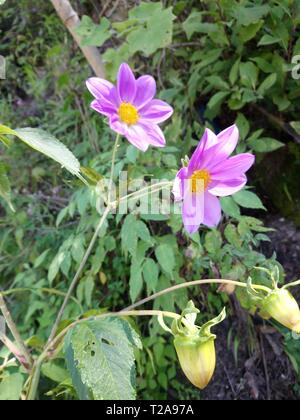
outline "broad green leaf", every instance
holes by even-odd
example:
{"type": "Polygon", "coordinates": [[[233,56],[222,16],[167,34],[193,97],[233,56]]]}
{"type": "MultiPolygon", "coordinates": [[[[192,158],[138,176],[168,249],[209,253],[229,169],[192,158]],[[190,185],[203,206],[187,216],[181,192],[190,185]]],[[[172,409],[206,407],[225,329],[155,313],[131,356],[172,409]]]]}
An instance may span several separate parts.
{"type": "Polygon", "coordinates": [[[215,229],[213,229],[206,234],[205,239],[204,245],[206,250],[211,254],[215,254],[221,249],[222,243],[222,238],[220,232],[215,229]]]}
{"type": "Polygon", "coordinates": [[[57,361],[51,361],[44,363],[42,366],[42,371],[43,375],[55,382],[60,383],[66,380],[69,376],[68,371],[67,373],[66,369],[59,365],[57,361]]]}
{"type": "Polygon", "coordinates": [[[270,45],[276,43],[278,43],[282,40],[278,37],[275,37],[268,34],[265,34],[260,40],[258,43],[258,46],[265,46],[270,45]]]}
{"type": "Polygon", "coordinates": [[[261,201],[259,197],[254,193],[250,191],[246,190],[243,190],[236,193],[232,196],[235,202],[241,206],[246,208],[257,209],[262,209],[266,210],[261,201]]]}
{"type": "Polygon", "coordinates": [[[127,37],[127,41],[131,54],[133,54],[139,51],[146,56],[149,56],[159,49],[164,48],[171,44],[172,40],[173,26],[173,21],[175,17],[172,12],[172,7],[165,9],[163,8],[161,3],[146,3],[142,2],[139,6],[135,7],[130,13],[130,17],[134,17],[139,19],[138,25],[133,26],[127,37]]]}
{"type": "Polygon", "coordinates": [[[260,20],[254,23],[250,23],[250,25],[246,26],[241,28],[239,32],[239,37],[241,41],[241,42],[245,43],[255,37],[255,36],[262,26],[264,22],[263,20],[260,20]]]}
{"type": "Polygon", "coordinates": [[[100,24],[95,24],[92,19],[88,16],[83,16],[81,21],[76,30],[77,34],[82,38],[81,45],[84,46],[90,45],[100,47],[104,44],[105,41],[111,37],[110,27],[110,23],[108,19],[104,17],[101,19],[100,24]]]}
{"type": "Polygon", "coordinates": [[[284,143],[281,142],[275,139],[266,137],[260,137],[262,138],[254,139],[248,139],[247,143],[255,152],[260,153],[265,153],[274,151],[282,147],[284,147],[284,143]]]}
{"type": "Polygon", "coordinates": [[[240,68],[239,66],[241,81],[243,85],[253,89],[255,89],[257,83],[258,75],[259,70],[258,69],[255,64],[249,61],[245,63],[240,63],[240,68]]]}
{"type": "Polygon", "coordinates": [[[168,244],[160,244],[155,250],[155,254],[158,261],[162,269],[171,276],[173,275],[173,270],[175,267],[175,259],[173,247],[168,244]]]}
{"type": "Polygon", "coordinates": [[[135,386],[135,366],[134,347],[141,348],[140,339],[127,321],[114,317],[108,317],[103,319],[95,321],[87,321],[76,326],[69,331],[65,339],[65,351],[67,366],[72,378],[73,384],[76,389],[80,400],[134,400],[136,395],[135,386]]]}
{"type": "Polygon", "coordinates": [[[237,82],[239,71],[240,59],[241,61],[240,56],[235,62],[232,67],[229,74],[229,80],[232,86],[233,85],[237,82]]]}
{"type": "Polygon", "coordinates": [[[241,240],[236,228],[233,224],[228,224],[225,229],[224,231],[224,235],[228,242],[234,246],[235,248],[240,249],[242,244],[241,240]]]}
{"type": "Polygon", "coordinates": [[[267,90],[271,88],[276,82],[277,78],[277,74],[275,73],[273,73],[266,77],[266,78],[261,84],[257,90],[259,94],[263,96],[267,90]]]}
{"type": "Polygon", "coordinates": [[[250,128],[250,125],[246,117],[242,113],[238,113],[237,119],[236,119],[235,123],[237,124],[239,131],[241,140],[244,140],[247,136],[249,132],[250,128]]]}
{"type": "Polygon", "coordinates": [[[158,267],[154,260],[151,258],[147,258],[144,263],[143,266],[143,276],[147,286],[147,289],[148,293],[156,292],[157,285],[158,281],[159,271],[158,267]]]}
{"type": "Polygon", "coordinates": [[[140,263],[140,261],[134,261],[131,266],[130,273],[129,287],[130,297],[132,302],[136,301],[137,298],[141,292],[143,287],[142,267],[140,263]]]}
{"type": "Polygon", "coordinates": [[[233,199],[229,196],[230,197],[223,197],[220,199],[221,203],[222,209],[226,215],[227,215],[234,218],[239,218],[240,214],[240,210],[239,207],[233,199]]]}
{"type": "Polygon", "coordinates": [[[247,26],[254,23],[258,22],[258,21],[269,13],[271,9],[268,5],[257,6],[249,7],[245,7],[241,5],[235,8],[234,9],[234,14],[239,24],[247,26]]]}
{"type": "Polygon", "coordinates": [[[202,19],[202,12],[192,12],[188,17],[183,23],[182,26],[186,34],[188,39],[191,39],[192,35],[198,31],[199,23],[201,23],[202,19]]]}
{"type": "Polygon", "coordinates": [[[27,145],[49,157],[61,164],[61,166],[65,168],[74,175],[81,177],[80,176],[80,163],[70,150],[63,144],[54,137],[48,133],[43,130],[39,129],[31,128],[23,128],[14,130],[19,139],[26,143],[27,145]]]}
{"type": "Polygon", "coordinates": [[[207,105],[208,108],[211,109],[212,109],[221,105],[222,103],[229,94],[231,92],[218,92],[212,96],[209,101],[207,105]]]}
{"type": "Polygon", "coordinates": [[[136,253],[138,237],[137,228],[137,221],[135,216],[131,214],[128,214],[124,220],[121,231],[121,236],[122,248],[125,253],[129,253],[134,257],[136,253]]]}
{"type": "Polygon", "coordinates": [[[24,381],[24,379],[22,375],[18,373],[11,374],[13,375],[8,376],[3,379],[2,380],[0,384],[0,400],[4,401],[7,400],[15,400],[15,401],[20,399],[24,381]]]}
{"type": "Polygon", "coordinates": [[[82,181],[83,179],[80,173],[80,163],[70,150],[63,144],[50,134],[43,130],[36,128],[25,128],[13,130],[5,126],[0,125],[0,134],[6,134],[13,135],[17,137],[29,146],[50,158],[51,158],[60,164],[70,172],[74,175],[78,176],[82,181]]]}

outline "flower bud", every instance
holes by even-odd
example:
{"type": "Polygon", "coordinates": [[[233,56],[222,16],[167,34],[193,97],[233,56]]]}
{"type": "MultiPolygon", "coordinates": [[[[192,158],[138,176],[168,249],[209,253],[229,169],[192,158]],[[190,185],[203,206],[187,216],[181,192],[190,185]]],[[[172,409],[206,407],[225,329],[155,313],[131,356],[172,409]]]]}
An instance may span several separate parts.
{"type": "Polygon", "coordinates": [[[182,370],[191,383],[202,390],[208,385],[213,375],[216,364],[216,355],[214,342],[215,338],[211,338],[207,340],[203,341],[198,337],[193,338],[191,337],[185,337],[177,336],[174,340],[174,344],[182,370]]]}
{"type": "Polygon", "coordinates": [[[290,292],[283,288],[281,289],[276,289],[269,294],[261,303],[261,308],[263,312],[268,314],[277,321],[286,327],[296,332],[296,333],[300,333],[300,310],[298,305],[296,301],[290,292]]]}
{"type": "Polygon", "coordinates": [[[217,337],[209,331],[215,325],[223,321],[226,316],[225,307],[220,315],[201,326],[195,325],[196,318],[199,311],[194,305],[191,300],[180,316],[173,321],[171,330],[165,323],[162,315],[158,317],[158,321],[163,329],[174,335],[174,344],[182,370],[193,385],[203,390],[207,386],[213,375],[216,364],[216,355],[214,342],[217,337]]]}

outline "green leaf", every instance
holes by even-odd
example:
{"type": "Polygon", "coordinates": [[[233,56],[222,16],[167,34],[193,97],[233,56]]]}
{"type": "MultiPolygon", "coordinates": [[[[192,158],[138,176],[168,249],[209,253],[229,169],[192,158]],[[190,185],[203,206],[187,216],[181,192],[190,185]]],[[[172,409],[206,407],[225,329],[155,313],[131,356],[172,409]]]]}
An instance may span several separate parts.
{"type": "Polygon", "coordinates": [[[291,122],[290,123],[291,127],[296,131],[296,133],[300,135],[300,121],[293,121],[291,122]]]}
{"type": "Polygon", "coordinates": [[[238,113],[237,119],[236,119],[235,123],[237,124],[239,131],[241,140],[245,140],[248,134],[250,129],[250,125],[246,117],[242,113],[238,113]]]}
{"type": "Polygon", "coordinates": [[[201,23],[202,19],[202,12],[197,12],[193,11],[183,23],[182,26],[186,34],[188,39],[191,39],[192,35],[198,31],[199,23],[201,23]]]}
{"type": "Polygon", "coordinates": [[[275,139],[267,137],[261,137],[263,138],[253,139],[248,139],[247,143],[255,152],[260,153],[265,153],[274,151],[284,146],[285,144],[275,139]]]}
{"type": "Polygon", "coordinates": [[[7,176],[6,170],[4,165],[0,162],[0,196],[7,202],[9,206],[12,211],[15,211],[10,198],[11,189],[9,180],[7,176]]]}
{"type": "Polygon", "coordinates": [[[61,366],[55,361],[51,361],[44,363],[42,366],[42,371],[43,375],[55,382],[60,383],[66,380],[69,376],[68,372],[61,366]]]}
{"type": "Polygon", "coordinates": [[[132,55],[139,51],[144,55],[148,57],[149,56],[159,49],[164,48],[171,44],[172,40],[173,26],[173,21],[175,17],[172,12],[172,6],[164,10],[161,3],[142,3],[130,11],[130,18],[134,18],[139,19],[138,24],[135,24],[127,37],[127,43],[132,55]]]}
{"type": "Polygon", "coordinates": [[[136,253],[138,236],[137,231],[137,221],[135,216],[131,214],[128,214],[125,219],[121,230],[121,238],[122,248],[125,253],[129,252],[130,254],[134,257],[136,253]]]}
{"type": "Polygon", "coordinates": [[[232,197],[236,203],[243,207],[247,208],[256,209],[262,209],[266,210],[258,196],[254,193],[245,189],[234,194],[232,197]]]}
{"type": "Polygon", "coordinates": [[[208,108],[211,109],[212,109],[221,105],[222,103],[229,94],[229,92],[218,92],[212,96],[209,101],[207,105],[208,108]]]}
{"type": "Polygon", "coordinates": [[[270,45],[276,43],[278,43],[282,40],[278,37],[275,37],[268,34],[265,34],[260,40],[257,45],[260,46],[265,46],[270,45]]]}
{"type": "Polygon", "coordinates": [[[237,219],[240,215],[240,211],[239,207],[232,198],[232,197],[228,196],[230,197],[223,197],[220,199],[222,208],[225,214],[229,216],[237,219]]]}
{"type": "Polygon", "coordinates": [[[131,266],[130,273],[129,287],[130,297],[132,302],[136,301],[137,298],[141,292],[143,287],[142,267],[140,263],[140,261],[134,261],[131,266]]]}
{"type": "Polygon", "coordinates": [[[6,126],[0,125],[0,134],[8,134],[13,135],[17,137],[29,146],[43,154],[59,163],[62,167],[66,168],[69,172],[83,180],[80,174],[80,163],[70,150],[63,144],[54,137],[48,133],[43,130],[36,128],[27,128],[12,130],[6,126]]]}
{"type": "Polygon", "coordinates": [[[147,285],[147,288],[148,294],[156,291],[157,286],[158,282],[159,270],[157,265],[153,259],[151,258],[147,258],[144,263],[143,266],[143,276],[145,281],[147,285]]]}
{"type": "Polygon", "coordinates": [[[255,64],[249,61],[245,63],[240,63],[240,68],[239,66],[241,81],[243,85],[250,88],[255,89],[257,83],[258,75],[259,70],[258,69],[255,64]]]}
{"type": "Polygon", "coordinates": [[[221,249],[222,243],[222,238],[220,232],[215,229],[213,229],[207,233],[205,237],[205,241],[204,245],[206,250],[211,254],[215,254],[221,249]]]}
{"type": "Polygon", "coordinates": [[[275,73],[273,73],[266,77],[266,78],[261,84],[257,90],[259,94],[263,96],[267,90],[271,88],[276,82],[277,78],[277,74],[275,73]]]}
{"type": "Polygon", "coordinates": [[[136,395],[135,386],[135,368],[134,347],[141,348],[141,343],[139,338],[128,322],[122,319],[114,317],[107,317],[107,318],[95,321],[84,322],[76,326],[69,331],[65,339],[65,352],[68,369],[71,375],[73,384],[76,389],[80,400],[134,400],[136,395]]]}
{"type": "Polygon", "coordinates": [[[92,19],[88,16],[83,16],[80,23],[76,29],[76,33],[82,38],[81,45],[84,46],[88,46],[88,45],[100,47],[104,44],[105,41],[111,37],[110,28],[110,23],[107,18],[103,17],[98,25],[94,23],[92,19]]]}
{"type": "Polygon", "coordinates": [[[246,26],[257,22],[271,11],[270,7],[267,5],[248,7],[241,6],[241,5],[234,9],[234,14],[239,24],[244,25],[246,26]]]}
{"type": "Polygon", "coordinates": [[[229,74],[229,80],[232,86],[236,83],[238,77],[240,61],[242,59],[239,57],[235,62],[232,67],[229,74]]]}
{"type": "Polygon", "coordinates": [[[240,237],[237,231],[237,228],[232,224],[228,224],[225,229],[224,231],[224,235],[228,242],[234,246],[235,248],[240,249],[242,244],[240,237]]]}
{"type": "Polygon", "coordinates": [[[14,374],[8,376],[3,379],[2,380],[0,384],[0,400],[4,401],[7,400],[18,400],[20,399],[23,386],[24,380],[22,375],[18,373],[14,373],[14,374]]]}
{"type": "Polygon", "coordinates": [[[262,26],[264,22],[263,20],[260,20],[254,23],[249,23],[251,24],[245,27],[242,27],[240,31],[239,32],[239,37],[242,43],[245,43],[255,37],[255,36],[262,26]]]}
{"type": "Polygon", "coordinates": [[[175,267],[175,260],[174,251],[172,247],[168,244],[160,244],[155,250],[155,254],[158,261],[162,269],[171,276],[173,276],[173,271],[175,267]]]}

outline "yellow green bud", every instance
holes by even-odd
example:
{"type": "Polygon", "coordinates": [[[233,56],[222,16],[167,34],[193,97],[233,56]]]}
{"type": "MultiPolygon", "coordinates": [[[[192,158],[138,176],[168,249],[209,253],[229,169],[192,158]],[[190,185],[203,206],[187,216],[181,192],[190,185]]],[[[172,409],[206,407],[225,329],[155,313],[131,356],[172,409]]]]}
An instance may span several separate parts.
{"type": "Polygon", "coordinates": [[[182,370],[191,383],[202,390],[208,385],[213,375],[216,364],[216,355],[214,342],[215,338],[211,338],[204,341],[199,338],[185,337],[177,336],[174,340],[174,344],[182,370]]]}
{"type": "Polygon", "coordinates": [[[216,355],[214,342],[217,337],[209,331],[213,326],[223,321],[226,315],[225,307],[219,316],[209,321],[200,327],[195,324],[196,318],[199,311],[194,305],[191,300],[180,316],[174,320],[171,329],[166,326],[162,316],[157,317],[163,329],[173,334],[174,338],[174,344],[182,370],[191,383],[198,388],[203,389],[208,385],[213,375],[216,364],[216,355]]]}
{"type": "Polygon", "coordinates": [[[283,288],[279,289],[275,289],[261,302],[260,306],[263,312],[268,314],[277,321],[286,327],[296,332],[296,333],[300,333],[300,310],[298,304],[295,299],[289,291],[283,288]]]}

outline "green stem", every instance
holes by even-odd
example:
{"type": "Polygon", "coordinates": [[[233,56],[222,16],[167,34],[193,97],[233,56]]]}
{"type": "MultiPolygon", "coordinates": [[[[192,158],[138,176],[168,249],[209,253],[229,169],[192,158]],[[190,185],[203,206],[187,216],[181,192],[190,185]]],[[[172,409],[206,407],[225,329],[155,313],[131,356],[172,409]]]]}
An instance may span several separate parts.
{"type": "Polygon", "coordinates": [[[300,284],[300,278],[299,280],[289,283],[283,286],[284,289],[291,287],[292,287],[296,286],[300,284]]]}
{"type": "MultiPolygon", "coordinates": [[[[158,292],[131,305],[125,308],[124,311],[132,310],[133,309],[155,299],[159,297],[169,293],[183,288],[207,284],[229,284],[234,285],[240,287],[247,288],[247,284],[240,282],[231,280],[221,279],[206,279],[204,280],[197,280],[179,284],[176,285],[158,292]]],[[[251,285],[255,289],[264,291],[268,293],[271,291],[268,287],[261,285],[251,285]]]]}
{"type": "Polygon", "coordinates": [[[14,322],[8,309],[1,293],[0,294],[0,309],[2,313],[7,325],[13,336],[17,344],[17,346],[19,350],[22,354],[28,366],[26,367],[31,368],[32,364],[32,359],[28,350],[14,322]]]}
{"type": "Polygon", "coordinates": [[[114,174],[115,164],[116,155],[119,143],[120,136],[121,135],[117,134],[113,150],[111,167],[110,174],[110,178],[108,188],[108,205],[111,205],[111,192],[113,181],[114,174]]]}
{"type": "Polygon", "coordinates": [[[80,276],[91,253],[100,231],[110,211],[110,207],[107,207],[104,212],[97,226],[93,236],[87,249],[82,260],[72,281],[69,288],[57,317],[48,340],[48,343],[52,341],[56,334],[59,324],[61,321],[66,307],[76,286],[80,276]]]}

